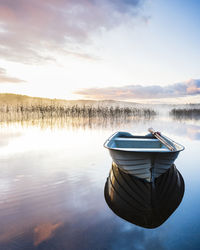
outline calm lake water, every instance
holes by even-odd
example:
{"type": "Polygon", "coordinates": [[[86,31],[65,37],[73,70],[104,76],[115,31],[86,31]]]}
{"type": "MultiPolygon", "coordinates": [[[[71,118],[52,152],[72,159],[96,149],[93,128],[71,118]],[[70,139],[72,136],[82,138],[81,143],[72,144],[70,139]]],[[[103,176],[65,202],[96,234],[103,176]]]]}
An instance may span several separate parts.
{"type": "Polygon", "coordinates": [[[72,250],[101,250],[158,249],[200,249],[200,198],[199,194],[200,186],[200,122],[190,120],[175,121],[167,117],[157,117],[153,120],[134,119],[130,120],[104,120],[88,121],[83,119],[79,121],[74,119],[69,121],[59,120],[34,121],[19,123],[0,123],[0,130],[0,249],[4,250],[61,249],[72,250]],[[164,224],[154,229],[147,229],[137,226],[126,221],[114,214],[105,201],[104,196],[104,187],[111,168],[112,162],[108,152],[103,146],[104,141],[113,133],[119,130],[128,131],[134,134],[146,134],[149,127],[153,127],[186,147],[175,162],[177,168],[182,175],[185,183],[185,191],[182,202],[164,224]]]}

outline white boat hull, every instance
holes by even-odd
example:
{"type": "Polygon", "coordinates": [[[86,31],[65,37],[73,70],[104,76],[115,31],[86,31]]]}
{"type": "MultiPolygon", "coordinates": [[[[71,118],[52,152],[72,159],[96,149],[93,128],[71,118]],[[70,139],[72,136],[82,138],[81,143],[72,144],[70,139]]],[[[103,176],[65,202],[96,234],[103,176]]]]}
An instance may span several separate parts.
{"type": "Polygon", "coordinates": [[[146,179],[146,180],[151,182],[152,178],[156,178],[167,171],[172,165],[177,157],[179,153],[180,152],[160,153],[155,153],[133,152],[117,151],[110,149],[109,148],[109,152],[112,158],[114,163],[123,171],[126,173],[133,175],[140,178],[146,179]]]}

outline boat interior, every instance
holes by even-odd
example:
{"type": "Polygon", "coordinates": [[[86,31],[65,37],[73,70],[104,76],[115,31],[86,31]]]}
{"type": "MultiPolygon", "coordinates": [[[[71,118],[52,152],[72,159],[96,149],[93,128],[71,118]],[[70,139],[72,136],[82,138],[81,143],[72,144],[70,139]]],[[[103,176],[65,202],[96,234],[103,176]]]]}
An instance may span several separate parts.
{"type": "MultiPolygon", "coordinates": [[[[125,132],[117,132],[106,141],[104,145],[108,148],[117,150],[136,151],[145,151],[152,152],[156,150],[156,152],[170,152],[170,150],[159,140],[150,134],[149,134],[145,136],[134,136],[129,133],[125,132]]],[[[181,145],[178,144],[165,137],[165,140],[167,140],[169,144],[173,146],[176,150],[177,151],[181,150],[181,145]]]]}
{"type": "Polygon", "coordinates": [[[158,139],[140,138],[124,138],[118,137],[113,140],[113,146],[119,148],[153,148],[165,148],[167,147],[158,140],[158,139]]]}

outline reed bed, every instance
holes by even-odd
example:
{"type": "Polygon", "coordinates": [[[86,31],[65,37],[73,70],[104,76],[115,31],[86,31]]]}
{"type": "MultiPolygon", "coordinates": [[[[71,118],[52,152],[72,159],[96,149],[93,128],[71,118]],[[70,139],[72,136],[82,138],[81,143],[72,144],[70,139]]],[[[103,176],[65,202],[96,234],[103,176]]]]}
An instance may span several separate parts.
{"type": "Polygon", "coordinates": [[[170,116],[177,120],[188,120],[190,119],[195,120],[199,120],[200,118],[200,108],[192,108],[188,109],[184,108],[180,109],[182,108],[176,109],[178,108],[175,108],[170,111],[170,116]]]}
{"type": "Polygon", "coordinates": [[[77,105],[66,106],[60,105],[62,106],[54,105],[0,105],[0,122],[7,121],[18,121],[50,118],[57,118],[61,117],[68,118],[95,118],[97,117],[105,119],[108,118],[131,117],[138,117],[151,118],[156,116],[156,112],[154,110],[147,108],[126,107],[110,106],[111,107],[105,106],[99,106],[85,105],[81,106],[77,105]]]}

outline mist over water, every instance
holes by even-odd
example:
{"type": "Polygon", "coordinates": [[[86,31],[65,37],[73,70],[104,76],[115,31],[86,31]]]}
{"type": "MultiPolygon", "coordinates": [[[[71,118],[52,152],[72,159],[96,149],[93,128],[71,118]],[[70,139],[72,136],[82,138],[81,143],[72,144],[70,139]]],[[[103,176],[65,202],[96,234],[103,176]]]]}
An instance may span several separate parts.
{"type": "Polygon", "coordinates": [[[1,121],[0,126],[0,242],[0,249],[6,250],[39,249],[67,249],[71,250],[78,249],[114,249],[198,249],[200,241],[199,239],[200,223],[198,219],[200,215],[199,206],[200,206],[199,191],[200,186],[199,179],[200,170],[199,166],[200,158],[199,152],[200,144],[200,127],[198,119],[179,119],[161,110],[158,115],[147,117],[143,116],[101,117],[59,117],[53,117],[8,121],[1,121]],[[154,229],[146,229],[123,220],[111,211],[104,200],[104,188],[112,163],[111,159],[107,151],[103,146],[104,141],[112,134],[117,131],[125,131],[141,135],[147,134],[150,126],[185,146],[185,151],[181,152],[175,163],[185,182],[185,191],[183,199],[180,205],[164,224],[154,229]]]}

